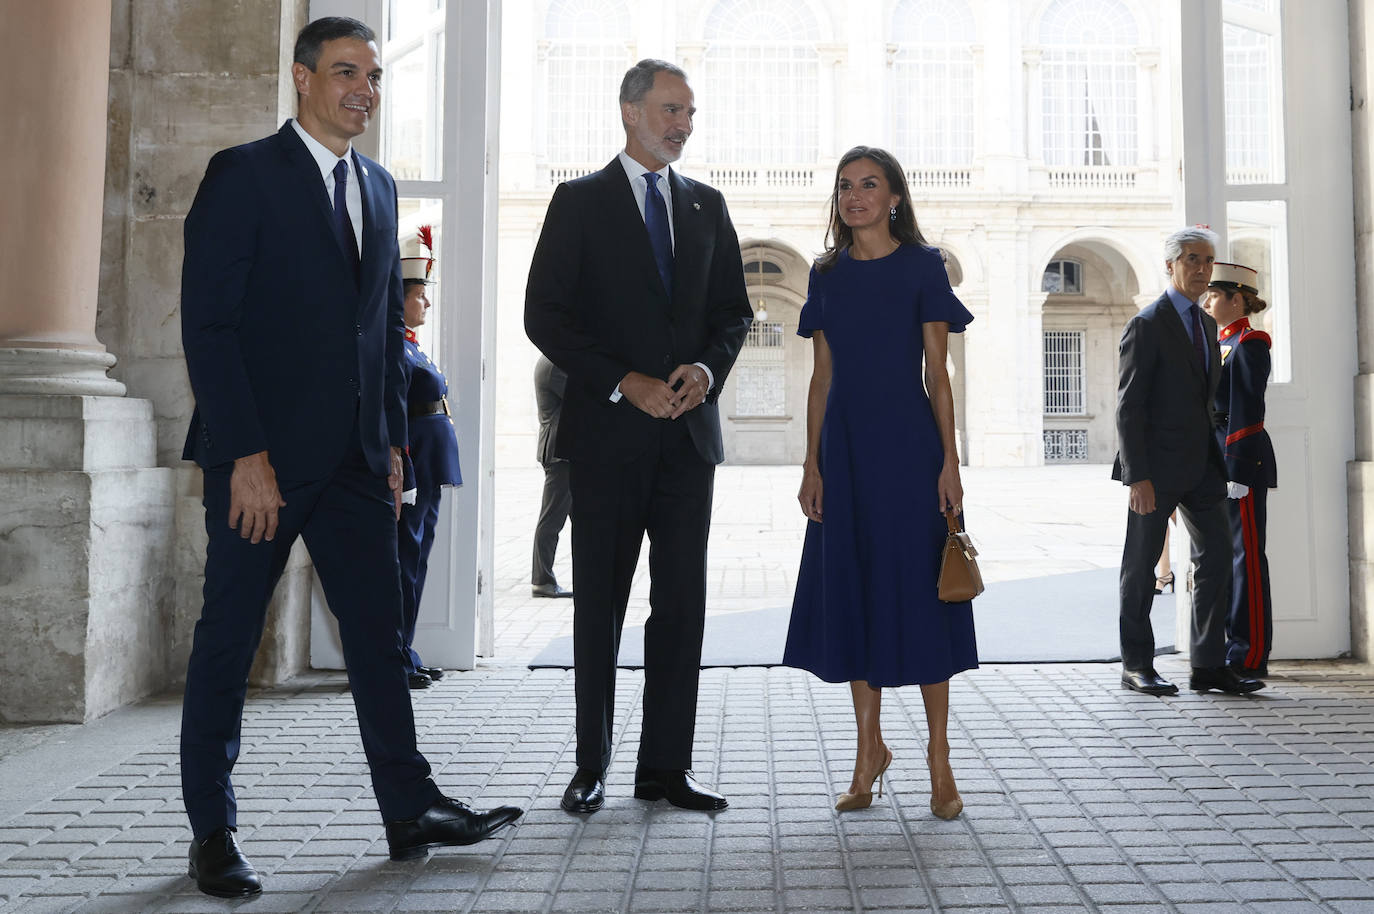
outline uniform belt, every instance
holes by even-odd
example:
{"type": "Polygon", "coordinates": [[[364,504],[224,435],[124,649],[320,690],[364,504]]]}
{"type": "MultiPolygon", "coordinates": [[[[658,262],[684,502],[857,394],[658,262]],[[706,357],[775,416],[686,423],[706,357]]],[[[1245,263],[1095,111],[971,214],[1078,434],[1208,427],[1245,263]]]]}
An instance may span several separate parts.
{"type": "Polygon", "coordinates": [[[439,414],[452,416],[446,397],[436,401],[411,405],[408,415],[412,418],[424,417],[439,414]]]}

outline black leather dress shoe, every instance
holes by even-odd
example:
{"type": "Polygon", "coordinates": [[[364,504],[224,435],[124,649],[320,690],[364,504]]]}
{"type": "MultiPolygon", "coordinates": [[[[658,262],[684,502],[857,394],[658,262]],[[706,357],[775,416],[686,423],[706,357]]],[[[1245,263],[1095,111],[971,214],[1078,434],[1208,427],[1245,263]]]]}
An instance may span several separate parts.
{"type": "Polygon", "coordinates": [[[486,812],[478,812],[461,802],[442,796],[416,819],[386,823],[385,828],[391,859],[396,861],[423,858],[431,848],[446,846],[462,846],[474,844],[486,838],[499,829],[516,821],[523,813],[522,809],[511,806],[498,807],[486,812]]]}
{"type": "Polygon", "coordinates": [[[1264,679],[1268,678],[1269,674],[1266,662],[1257,667],[1248,667],[1238,664],[1230,664],[1230,669],[1243,678],[1264,679]]]}
{"type": "Polygon", "coordinates": [[[722,810],[728,807],[728,802],[724,796],[698,783],[689,770],[676,770],[653,769],[640,766],[636,771],[634,794],[636,798],[648,800],[667,799],[672,805],[686,809],[704,811],[722,810]]]}
{"type": "Polygon", "coordinates": [[[1160,676],[1154,669],[1150,668],[1145,670],[1123,670],[1121,680],[1123,687],[1146,694],[1157,696],[1175,695],[1179,692],[1177,686],[1160,676]]]}
{"type": "Polygon", "coordinates": [[[605,787],[603,774],[593,769],[578,768],[563,795],[560,805],[566,812],[590,814],[600,809],[604,802],[605,787]]]}
{"type": "Polygon", "coordinates": [[[572,598],[574,595],[573,591],[565,589],[556,584],[532,585],[532,595],[536,597],[553,598],[572,598]]]}
{"type": "Polygon", "coordinates": [[[1192,668],[1189,684],[1191,689],[1199,692],[1215,690],[1231,694],[1247,694],[1265,688],[1265,683],[1261,680],[1241,675],[1227,666],[1208,668],[1192,668]]]}
{"type": "Polygon", "coordinates": [[[444,678],[444,672],[441,668],[433,667],[423,666],[417,668],[417,672],[423,674],[433,681],[438,681],[444,678]]]}
{"type": "Polygon", "coordinates": [[[408,685],[411,690],[428,689],[432,684],[432,680],[429,676],[422,672],[417,671],[413,673],[408,674],[408,685]]]}
{"type": "Polygon", "coordinates": [[[255,869],[236,844],[232,829],[223,826],[201,842],[193,841],[189,853],[188,876],[195,880],[199,890],[208,895],[223,898],[236,898],[259,895],[262,891],[261,880],[255,869]]]}

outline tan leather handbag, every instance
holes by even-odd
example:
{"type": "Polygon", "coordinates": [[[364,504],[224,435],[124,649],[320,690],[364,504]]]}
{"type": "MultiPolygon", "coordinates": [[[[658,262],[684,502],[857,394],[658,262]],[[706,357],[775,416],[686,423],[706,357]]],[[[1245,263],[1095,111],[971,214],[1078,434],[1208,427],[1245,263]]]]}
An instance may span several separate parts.
{"type": "Polygon", "coordinates": [[[937,585],[938,599],[944,602],[958,602],[969,601],[983,592],[984,587],[980,571],[976,560],[977,552],[968,533],[963,530],[958,515],[952,510],[947,510],[945,514],[948,528],[948,534],[943,549],[937,585]]]}

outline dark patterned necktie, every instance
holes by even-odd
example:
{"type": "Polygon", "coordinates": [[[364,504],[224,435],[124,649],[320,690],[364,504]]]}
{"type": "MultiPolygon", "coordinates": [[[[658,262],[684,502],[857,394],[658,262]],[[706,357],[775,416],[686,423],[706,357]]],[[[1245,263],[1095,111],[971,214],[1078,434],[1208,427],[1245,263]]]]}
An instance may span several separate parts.
{"type": "Polygon", "coordinates": [[[333,171],[335,182],[333,198],[334,220],[334,228],[342,249],[351,254],[355,268],[359,260],[359,250],[352,222],[347,209],[346,200],[348,170],[346,160],[340,159],[333,171]]]}
{"type": "Polygon", "coordinates": [[[674,261],[665,200],[658,189],[657,183],[661,176],[653,172],[647,172],[643,175],[647,182],[645,201],[645,222],[657,267],[663,282],[665,290],[671,297],[672,291],[674,261]]]}
{"type": "Polygon", "coordinates": [[[1189,309],[1192,320],[1193,330],[1192,334],[1194,348],[1202,371],[1205,376],[1208,368],[1207,347],[1207,342],[1204,337],[1204,328],[1201,319],[1201,311],[1198,305],[1194,304],[1189,309]]]}

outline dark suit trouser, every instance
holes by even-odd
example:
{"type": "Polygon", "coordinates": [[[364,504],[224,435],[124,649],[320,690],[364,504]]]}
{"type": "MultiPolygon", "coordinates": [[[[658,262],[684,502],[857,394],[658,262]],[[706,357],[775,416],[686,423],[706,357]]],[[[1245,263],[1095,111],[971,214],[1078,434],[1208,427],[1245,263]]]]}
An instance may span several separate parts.
{"type": "Polygon", "coordinates": [[[407,674],[414,673],[423,663],[413,645],[420,603],[426,578],[428,558],[433,547],[442,493],[442,487],[417,488],[415,505],[403,505],[398,525],[398,550],[402,604],[401,635],[407,674]]]}
{"type": "Polygon", "coordinates": [[[536,586],[557,584],[553,568],[559,537],[571,510],[572,502],[570,483],[570,469],[567,461],[560,460],[544,465],[544,480],[540,510],[534,533],[531,583],[536,586]]]}
{"type": "Polygon", "coordinates": [[[1210,463],[1203,479],[1191,493],[1156,492],[1156,511],[1144,516],[1128,510],[1128,522],[1120,575],[1120,637],[1124,669],[1145,671],[1154,667],[1155,645],[1149,616],[1154,596],[1155,566],[1163,546],[1168,519],[1177,507],[1190,536],[1193,569],[1191,663],[1195,667],[1216,667],[1226,664],[1225,630],[1231,586],[1231,531],[1225,503],[1225,479],[1210,463]]]}
{"type": "Polygon", "coordinates": [[[706,592],[706,549],[710,524],[714,466],[698,456],[684,421],[663,421],[658,444],[628,463],[571,462],[573,569],[575,584],[574,651],[578,766],[605,772],[611,760],[617,656],[627,603],[645,533],[650,539],[650,616],[645,627],[645,680],[639,762],[653,768],[682,769],[691,768],[706,592]]]}
{"type": "Polygon", "coordinates": [[[208,541],[202,616],[196,624],[185,689],[181,733],[181,766],[183,797],[195,836],[199,841],[221,826],[236,827],[236,802],[230,774],[240,751],[240,730],[248,676],[263,629],[267,604],[298,534],[304,538],[339,629],[362,739],[383,821],[414,818],[438,797],[427,762],[417,749],[412,708],[401,656],[399,584],[396,559],[396,526],[387,479],[374,475],[366,463],[354,432],[352,447],[340,466],[325,479],[307,482],[277,480],[284,500],[274,541],[252,544],[228,526],[230,465],[203,473],[208,541]]]}
{"type": "Polygon", "coordinates": [[[1272,604],[1266,548],[1267,488],[1252,488],[1244,498],[1227,500],[1233,532],[1233,589],[1229,619],[1227,658],[1229,664],[1255,669],[1266,665],[1272,645],[1272,604]]]}

